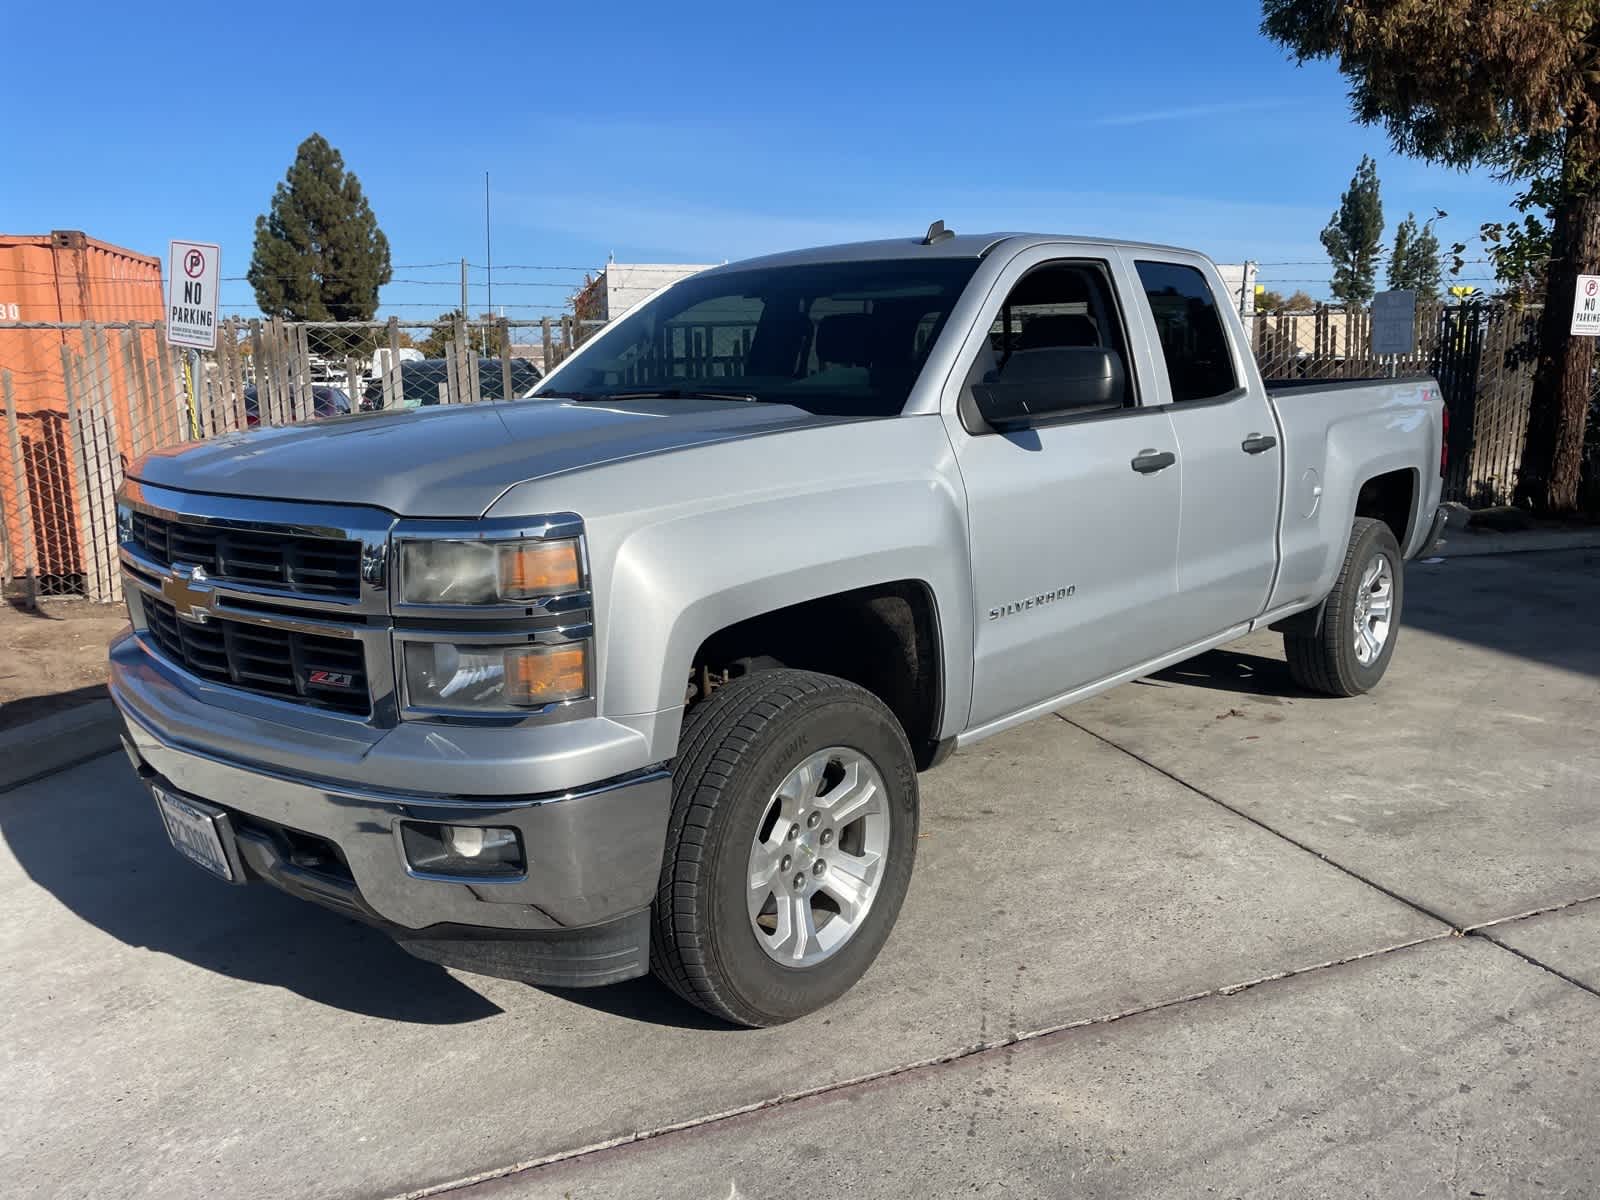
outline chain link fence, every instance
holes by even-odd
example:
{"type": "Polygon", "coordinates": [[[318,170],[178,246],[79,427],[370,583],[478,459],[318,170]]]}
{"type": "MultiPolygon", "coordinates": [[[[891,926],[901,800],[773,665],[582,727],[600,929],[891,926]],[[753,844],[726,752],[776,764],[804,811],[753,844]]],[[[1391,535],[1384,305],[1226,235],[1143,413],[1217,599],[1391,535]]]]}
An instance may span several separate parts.
{"type": "Polygon", "coordinates": [[[122,599],[115,530],[115,495],[131,462],[154,450],[261,426],[281,426],[348,414],[523,397],[599,325],[568,315],[540,320],[451,320],[442,323],[223,321],[215,351],[198,352],[167,344],[162,326],[152,323],[0,323],[0,398],[5,406],[0,444],[0,542],[6,586],[19,582],[27,596],[81,596],[108,603],[122,599]]]}
{"type": "MultiPolygon", "coordinates": [[[[115,495],[131,462],[152,450],[259,426],[290,425],[339,415],[525,396],[543,375],[604,323],[566,316],[541,320],[333,323],[225,320],[216,351],[200,353],[168,345],[161,326],[149,323],[94,324],[0,323],[0,394],[5,406],[0,447],[0,515],[5,583],[19,581],[29,596],[73,595],[110,603],[121,599],[115,528],[115,495]]],[[[1308,312],[1257,313],[1245,318],[1257,359],[1266,378],[1337,379],[1426,373],[1438,378],[1451,414],[1451,467],[1445,497],[1480,504],[1509,501],[1526,433],[1539,310],[1488,303],[1418,306],[1416,352],[1402,357],[1373,355],[1371,315],[1365,308],[1324,306],[1308,312]]],[[[721,352],[708,332],[693,353],[721,352]]]]}

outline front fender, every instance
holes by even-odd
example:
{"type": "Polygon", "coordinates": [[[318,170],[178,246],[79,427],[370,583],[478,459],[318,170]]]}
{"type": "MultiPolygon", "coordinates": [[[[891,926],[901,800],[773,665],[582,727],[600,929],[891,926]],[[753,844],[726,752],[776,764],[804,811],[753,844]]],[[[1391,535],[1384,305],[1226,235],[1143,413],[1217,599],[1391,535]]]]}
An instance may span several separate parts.
{"type": "Polygon", "coordinates": [[[599,713],[643,734],[652,763],[674,756],[693,656],[705,639],[729,625],[784,607],[863,587],[905,580],[918,581],[932,592],[939,620],[945,726],[964,721],[971,693],[973,616],[964,491],[947,434],[938,416],[825,422],[607,463],[516,485],[490,511],[494,517],[572,511],[584,520],[595,606],[595,677],[599,713]]]}
{"type": "Polygon", "coordinates": [[[855,485],[816,493],[763,498],[658,523],[630,532],[617,547],[601,629],[607,631],[600,696],[604,713],[621,717],[661,713],[656,738],[676,742],[676,722],[667,712],[682,709],[694,653],[710,635],[737,622],[794,604],[873,585],[902,580],[923,582],[932,591],[941,621],[940,648],[947,712],[964,712],[971,685],[971,648],[959,632],[972,629],[971,588],[965,581],[965,531],[960,509],[947,485],[932,477],[921,480],[855,485]]]}

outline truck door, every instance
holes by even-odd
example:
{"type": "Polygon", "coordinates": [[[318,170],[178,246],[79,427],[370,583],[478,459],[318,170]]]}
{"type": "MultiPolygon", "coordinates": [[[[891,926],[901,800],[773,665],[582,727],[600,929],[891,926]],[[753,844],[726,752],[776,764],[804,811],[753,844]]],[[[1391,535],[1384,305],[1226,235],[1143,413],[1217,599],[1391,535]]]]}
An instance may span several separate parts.
{"type": "Polygon", "coordinates": [[[1152,657],[1171,646],[1167,627],[1176,591],[1177,525],[1182,480],[1172,425],[1165,410],[1141,406],[1143,380],[1151,368],[1119,305],[1114,250],[1074,245],[1072,260],[1047,246],[1026,250],[998,277],[951,380],[959,390],[944,409],[967,494],[975,607],[974,682],[969,728],[1000,720],[1152,657]],[[1107,361],[1108,350],[1120,386],[1092,406],[994,427],[981,413],[977,388],[1011,388],[1014,394],[1060,394],[1070,386],[1074,361],[1107,361]]]}
{"type": "Polygon", "coordinates": [[[1247,351],[1241,324],[1225,308],[1213,267],[1197,256],[1159,256],[1136,250],[1124,250],[1143,292],[1138,306],[1162,355],[1154,385],[1173,422],[1182,469],[1183,493],[1179,523],[1175,627],[1186,646],[1257,617],[1266,607],[1276,567],[1282,456],[1275,419],[1257,371],[1240,356],[1247,351]]]}

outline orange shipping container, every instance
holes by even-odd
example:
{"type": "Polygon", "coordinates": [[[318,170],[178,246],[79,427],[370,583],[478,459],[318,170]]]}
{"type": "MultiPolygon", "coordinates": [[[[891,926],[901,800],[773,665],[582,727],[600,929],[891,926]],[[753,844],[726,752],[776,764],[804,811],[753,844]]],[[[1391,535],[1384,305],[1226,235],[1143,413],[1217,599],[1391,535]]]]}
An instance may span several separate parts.
{"type": "Polygon", "coordinates": [[[113,415],[122,458],[127,459],[130,433],[127,405],[130,366],[141,372],[166,349],[159,329],[96,331],[88,347],[80,329],[22,328],[17,323],[160,323],[164,304],[160,259],[93,239],[78,231],[58,231],[45,235],[0,235],[0,372],[8,373],[17,420],[17,444],[0,444],[0,503],[3,507],[9,575],[22,575],[25,564],[35,567],[43,591],[80,591],[85,565],[76,501],[81,485],[68,432],[69,392],[85,404],[98,397],[112,402],[100,406],[113,415]]]}

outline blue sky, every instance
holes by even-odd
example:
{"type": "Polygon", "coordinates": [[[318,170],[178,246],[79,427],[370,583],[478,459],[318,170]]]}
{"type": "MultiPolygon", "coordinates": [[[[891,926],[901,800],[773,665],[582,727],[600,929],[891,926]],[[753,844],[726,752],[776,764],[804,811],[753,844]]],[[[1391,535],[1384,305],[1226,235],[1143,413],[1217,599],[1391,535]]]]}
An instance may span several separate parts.
{"type": "MultiPolygon", "coordinates": [[[[1449,212],[1438,228],[1445,246],[1506,215],[1510,190],[1480,174],[1463,174],[1391,156],[1382,133],[1350,123],[1344,85],[1331,66],[1295,67],[1258,33],[1259,5],[1248,0],[963,5],[565,4],[467,8],[418,3],[216,6],[167,27],[154,10],[93,0],[71,6],[75,33],[63,42],[57,14],[37,5],[7,16],[13,46],[50,47],[49,53],[8,55],[10,113],[0,128],[0,230],[29,233],[69,227],[146,252],[163,253],[170,237],[220,242],[225,277],[245,274],[254,225],[303,136],[321,131],[358,175],[392,245],[397,281],[383,290],[383,312],[421,320],[456,304],[460,257],[484,263],[483,172],[491,173],[496,264],[563,270],[497,270],[494,302],[512,316],[535,317],[558,309],[586,268],[617,260],[714,262],[804,244],[918,233],[936,216],[958,230],[1036,229],[1192,244],[1222,261],[1258,260],[1268,286],[1324,294],[1328,268],[1317,237],[1364,152],[1378,159],[1390,229],[1408,210],[1449,212]]],[[[247,282],[225,282],[224,304],[255,311],[247,282]]],[[[472,307],[485,303],[485,272],[472,270],[472,307]]]]}

